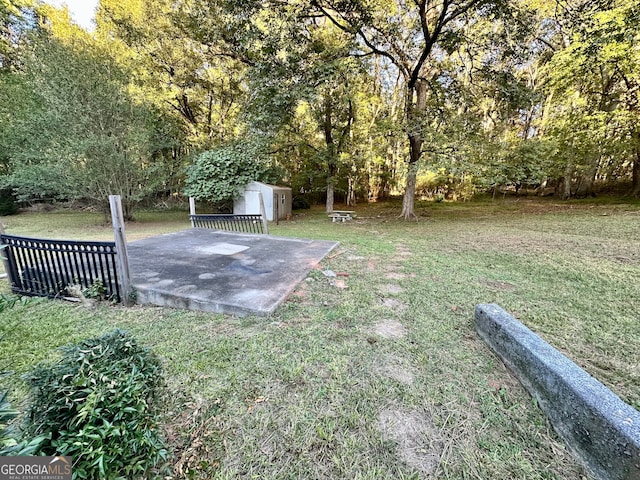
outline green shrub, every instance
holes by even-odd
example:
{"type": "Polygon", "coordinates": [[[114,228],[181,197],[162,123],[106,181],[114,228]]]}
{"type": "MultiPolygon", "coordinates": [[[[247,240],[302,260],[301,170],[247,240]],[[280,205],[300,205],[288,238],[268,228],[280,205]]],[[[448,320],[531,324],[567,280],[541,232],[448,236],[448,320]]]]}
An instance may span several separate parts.
{"type": "Polygon", "coordinates": [[[310,209],[311,207],[309,201],[305,198],[301,196],[295,196],[293,199],[292,204],[292,208],[293,210],[306,209],[310,209]]]}
{"type": "Polygon", "coordinates": [[[214,150],[206,151],[197,156],[194,162],[186,171],[187,175],[185,181],[185,195],[217,204],[235,199],[240,193],[240,189],[252,181],[257,181],[277,183],[284,173],[281,169],[270,164],[266,146],[258,140],[246,140],[232,142],[218,147],[214,150]]]}
{"type": "Polygon", "coordinates": [[[16,456],[33,455],[47,438],[44,436],[37,437],[28,441],[24,440],[18,441],[19,433],[15,427],[10,423],[19,416],[19,412],[12,407],[8,399],[8,392],[4,391],[0,396],[0,456],[16,456]]]}
{"type": "MultiPolygon", "coordinates": [[[[26,305],[33,301],[33,297],[19,296],[14,294],[10,294],[0,293],[0,313],[6,310],[10,309],[14,307],[18,304],[26,305]]],[[[3,255],[1,246],[0,249],[0,256],[3,255]]],[[[0,335],[0,341],[2,338],[0,335]]]]}
{"type": "Polygon", "coordinates": [[[107,290],[102,281],[97,278],[90,286],[82,290],[83,295],[87,298],[91,299],[102,300],[106,299],[106,294],[107,290]]]}
{"type": "Polygon", "coordinates": [[[9,426],[10,422],[18,416],[18,412],[12,408],[7,398],[8,393],[5,391],[0,397],[0,455],[8,448],[13,446],[17,443],[9,426]]]}
{"type": "Polygon", "coordinates": [[[19,211],[15,203],[13,196],[11,192],[6,190],[0,190],[0,216],[14,215],[19,211]]]}
{"type": "Polygon", "coordinates": [[[29,437],[47,437],[36,454],[49,455],[69,455],[74,457],[73,478],[102,478],[107,479],[144,477],[168,455],[157,430],[159,410],[158,406],[161,389],[164,383],[160,360],[147,349],[138,346],[133,338],[124,332],[117,330],[111,333],[63,348],[63,357],[56,363],[37,367],[27,378],[31,388],[31,404],[27,420],[26,433],[29,437]]]}
{"type": "Polygon", "coordinates": [[[20,297],[12,294],[8,294],[0,293],[0,312],[9,309],[13,308],[20,299],[20,297]]]}

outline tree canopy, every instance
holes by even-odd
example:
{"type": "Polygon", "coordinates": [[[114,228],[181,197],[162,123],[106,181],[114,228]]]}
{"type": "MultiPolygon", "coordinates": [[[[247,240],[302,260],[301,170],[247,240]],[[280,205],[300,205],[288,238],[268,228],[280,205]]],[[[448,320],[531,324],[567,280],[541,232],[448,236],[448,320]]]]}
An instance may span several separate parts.
{"type": "Polygon", "coordinates": [[[602,185],[640,196],[640,6],[624,0],[366,0],[227,1],[223,0],[101,0],[93,33],[74,25],[67,11],[25,0],[0,1],[0,183],[22,202],[75,200],[105,206],[107,194],[122,194],[129,218],[138,202],[154,197],[190,194],[219,201],[226,187],[215,187],[215,179],[230,167],[237,182],[251,180],[267,171],[281,173],[274,181],[288,184],[311,202],[324,202],[329,211],[336,200],[349,204],[403,195],[402,217],[413,217],[415,197],[465,199],[479,192],[513,189],[570,198],[590,195],[602,185]]]}

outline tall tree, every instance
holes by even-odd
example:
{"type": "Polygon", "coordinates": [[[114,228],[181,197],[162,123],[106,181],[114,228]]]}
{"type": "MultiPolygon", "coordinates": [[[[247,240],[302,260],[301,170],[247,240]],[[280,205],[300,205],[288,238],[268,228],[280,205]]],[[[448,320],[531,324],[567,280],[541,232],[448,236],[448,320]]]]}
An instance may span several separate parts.
{"type": "Polygon", "coordinates": [[[431,61],[441,50],[440,41],[457,42],[459,30],[476,15],[495,15],[498,1],[484,0],[416,0],[412,2],[389,1],[373,2],[339,2],[319,0],[312,0],[312,4],[339,28],[357,37],[361,46],[361,55],[377,55],[385,58],[397,68],[404,79],[405,89],[405,99],[404,114],[409,145],[409,154],[403,205],[401,215],[406,219],[415,216],[414,209],[417,170],[423,153],[424,139],[421,126],[427,108],[430,84],[432,80],[431,61]]]}
{"type": "Polygon", "coordinates": [[[216,145],[235,137],[240,129],[239,115],[245,92],[242,83],[244,66],[242,62],[220,53],[221,45],[212,43],[202,33],[204,26],[198,23],[199,13],[197,2],[158,0],[130,0],[126,1],[102,0],[97,15],[97,36],[107,43],[118,45],[124,57],[129,57],[138,95],[176,118],[187,134],[188,149],[198,150],[216,145]]]}
{"type": "Polygon", "coordinates": [[[324,140],[324,148],[322,153],[325,158],[324,167],[326,171],[326,212],[332,212],[334,208],[334,196],[336,184],[339,180],[341,159],[347,152],[352,139],[353,125],[356,119],[356,94],[359,76],[363,73],[362,65],[354,59],[349,58],[348,51],[350,43],[342,32],[326,22],[314,22],[313,27],[309,28],[311,39],[305,50],[320,51],[320,54],[310,55],[303,51],[303,55],[308,59],[305,69],[305,82],[311,87],[307,96],[324,140]]]}
{"type": "Polygon", "coordinates": [[[545,48],[540,51],[539,59],[545,79],[541,89],[547,96],[539,123],[540,134],[554,139],[558,146],[558,165],[562,167],[559,189],[564,198],[587,195],[592,192],[596,178],[609,179],[613,176],[623,177],[626,164],[633,184],[633,194],[640,193],[640,125],[638,121],[640,78],[640,53],[637,48],[639,40],[640,10],[635,4],[620,0],[604,1],[573,0],[559,4],[556,9],[547,4],[547,14],[541,20],[545,48]]]}
{"type": "Polygon", "coordinates": [[[71,24],[67,12],[54,10],[42,11],[42,27],[31,32],[28,47],[21,50],[25,66],[20,74],[23,98],[20,103],[11,103],[10,134],[7,143],[11,158],[11,173],[2,182],[14,190],[21,200],[35,200],[44,198],[85,199],[106,209],[108,194],[121,194],[126,217],[131,219],[136,203],[146,195],[153,184],[151,159],[154,149],[155,131],[160,117],[151,106],[136,102],[129,94],[129,75],[83,30],[71,24]]]}
{"type": "Polygon", "coordinates": [[[27,17],[30,11],[31,4],[31,0],[0,0],[0,70],[9,71],[18,60],[16,53],[16,48],[28,21],[27,17]]]}

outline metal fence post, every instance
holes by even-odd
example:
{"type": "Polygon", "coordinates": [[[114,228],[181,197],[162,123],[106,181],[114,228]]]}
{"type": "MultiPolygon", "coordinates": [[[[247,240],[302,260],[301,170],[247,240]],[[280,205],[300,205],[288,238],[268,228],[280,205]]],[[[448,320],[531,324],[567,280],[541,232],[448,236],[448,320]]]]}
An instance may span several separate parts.
{"type": "Polygon", "coordinates": [[[121,287],[122,296],[121,300],[123,305],[127,306],[131,306],[133,302],[131,296],[132,291],[126,243],[125,225],[123,215],[121,200],[120,195],[110,195],[109,198],[116,248],[116,264],[118,271],[118,277],[121,287]]]}
{"type": "Polygon", "coordinates": [[[196,209],[195,198],[193,197],[189,197],[189,198],[190,220],[192,229],[193,228],[195,228],[194,218],[192,217],[196,215],[196,209]]]}

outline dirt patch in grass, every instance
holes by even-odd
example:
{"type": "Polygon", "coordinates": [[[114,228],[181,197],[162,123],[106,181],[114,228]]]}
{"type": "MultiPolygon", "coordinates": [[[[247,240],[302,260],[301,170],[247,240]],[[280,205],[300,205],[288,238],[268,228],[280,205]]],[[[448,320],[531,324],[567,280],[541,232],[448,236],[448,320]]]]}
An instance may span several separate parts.
{"type": "Polygon", "coordinates": [[[395,408],[389,408],[379,413],[377,427],[385,439],[396,442],[400,459],[409,466],[419,471],[425,476],[434,475],[438,468],[443,447],[439,432],[428,412],[413,409],[395,408]]]}
{"type": "Polygon", "coordinates": [[[392,280],[400,280],[406,278],[406,274],[397,272],[387,272],[384,277],[387,279],[392,280]]]}
{"type": "Polygon", "coordinates": [[[331,281],[330,280],[330,285],[336,288],[341,289],[345,289],[349,288],[345,280],[341,279],[336,279],[331,281]]]}
{"type": "Polygon", "coordinates": [[[396,251],[398,256],[401,257],[408,257],[412,256],[412,253],[407,245],[403,244],[396,244],[396,251]]]}
{"type": "Polygon", "coordinates": [[[407,246],[403,244],[400,244],[396,245],[396,256],[397,260],[402,260],[413,255],[407,246]]]}
{"type": "Polygon", "coordinates": [[[387,284],[380,287],[380,291],[384,294],[397,295],[403,292],[404,290],[403,288],[396,284],[387,284]]]}
{"type": "Polygon", "coordinates": [[[380,336],[386,339],[393,339],[402,338],[407,335],[407,330],[402,323],[396,320],[390,319],[385,319],[375,325],[373,329],[372,333],[380,336]]]}
{"type": "Polygon", "coordinates": [[[320,278],[319,275],[320,270],[314,270],[313,273],[318,278],[309,276],[304,281],[299,284],[287,299],[286,302],[292,303],[304,306],[317,306],[323,298],[322,293],[326,291],[328,286],[334,286],[335,288],[334,279],[320,278]]]}
{"type": "Polygon", "coordinates": [[[406,310],[408,307],[405,303],[397,299],[393,298],[383,298],[382,297],[381,302],[384,307],[390,308],[400,312],[406,310]]]}
{"type": "Polygon", "coordinates": [[[379,374],[385,377],[390,378],[404,385],[411,386],[414,382],[414,374],[411,368],[403,358],[393,355],[387,355],[378,360],[376,368],[379,374]]]}

